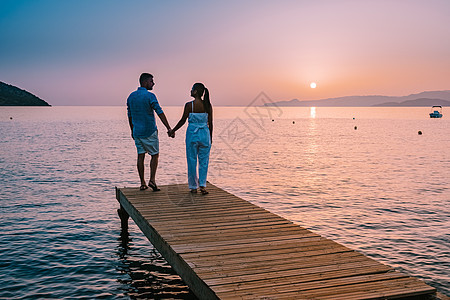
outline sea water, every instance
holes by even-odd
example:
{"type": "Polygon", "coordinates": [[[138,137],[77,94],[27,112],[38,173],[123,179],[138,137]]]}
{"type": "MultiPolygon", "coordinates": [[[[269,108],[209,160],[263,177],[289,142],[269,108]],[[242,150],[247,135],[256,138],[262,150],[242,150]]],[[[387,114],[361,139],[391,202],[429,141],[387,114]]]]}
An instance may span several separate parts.
{"type": "MultiPolygon", "coordinates": [[[[446,294],[450,294],[450,223],[450,122],[444,111],[443,119],[429,119],[429,108],[273,108],[255,107],[216,107],[214,111],[214,133],[208,178],[211,183],[311,230],[422,280],[446,294]]],[[[51,298],[121,299],[138,297],[196,299],[192,293],[130,219],[129,236],[122,234],[116,211],[118,207],[114,187],[139,186],[136,164],[136,152],[128,124],[125,107],[1,107],[0,112],[0,299],[51,298]]],[[[161,151],[157,179],[159,185],[187,182],[184,142],[185,127],[178,131],[175,139],[167,138],[164,126],[158,121],[161,151]]],[[[165,112],[173,127],[181,116],[182,107],[165,107],[165,112]]]]}

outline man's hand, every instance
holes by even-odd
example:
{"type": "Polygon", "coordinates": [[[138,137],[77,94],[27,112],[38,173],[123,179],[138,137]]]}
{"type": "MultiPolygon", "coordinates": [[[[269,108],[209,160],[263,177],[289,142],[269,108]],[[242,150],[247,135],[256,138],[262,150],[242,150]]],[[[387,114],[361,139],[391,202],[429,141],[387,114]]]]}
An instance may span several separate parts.
{"type": "Polygon", "coordinates": [[[169,137],[174,138],[175,138],[175,132],[171,129],[169,129],[168,132],[167,131],[169,137]]]}

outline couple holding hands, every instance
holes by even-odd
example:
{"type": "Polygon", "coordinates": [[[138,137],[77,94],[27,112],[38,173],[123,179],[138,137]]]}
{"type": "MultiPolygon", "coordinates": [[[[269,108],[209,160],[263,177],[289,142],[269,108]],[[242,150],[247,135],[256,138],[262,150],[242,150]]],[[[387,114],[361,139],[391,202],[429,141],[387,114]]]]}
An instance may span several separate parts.
{"type": "Polygon", "coordinates": [[[186,133],[186,153],[188,169],[188,184],[191,193],[197,193],[198,187],[203,195],[208,193],[206,189],[207,175],[213,128],[212,107],[210,101],[208,89],[201,83],[195,83],[192,88],[190,94],[195,100],[186,103],[182,117],[175,127],[171,128],[163,111],[160,106],[154,93],[150,92],[155,84],[152,75],[148,73],[142,73],[139,79],[140,85],[138,89],[130,94],[127,100],[127,110],[129,123],[138,153],[137,162],[137,168],[141,183],[140,190],[146,190],[149,186],[154,191],[159,191],[155,181],[159,155],[159,142],[154,113],[155,112],[167,129],[168,136],[174,138],[175,132],[183,126],[187,119],[189,124],[186,133]],[[150,179],[147,186],[144,176],[144,165],[145,153],[151,154],[150,169],[150,179]],[[198,165],[198,177],[197,174],[197,163],[198,165]]]}

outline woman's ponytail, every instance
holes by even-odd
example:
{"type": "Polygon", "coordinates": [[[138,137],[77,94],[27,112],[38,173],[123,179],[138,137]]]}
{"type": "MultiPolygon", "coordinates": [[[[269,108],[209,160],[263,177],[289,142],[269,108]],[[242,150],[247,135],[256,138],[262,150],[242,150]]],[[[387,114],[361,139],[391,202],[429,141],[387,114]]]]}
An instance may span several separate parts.
{"type": "Polygon", "coordinates": [[[212,110],[211,105],[209,91],[205,86],[204,91],[204,106],[205,110],[207,113],[211,113],[212,110]]]}

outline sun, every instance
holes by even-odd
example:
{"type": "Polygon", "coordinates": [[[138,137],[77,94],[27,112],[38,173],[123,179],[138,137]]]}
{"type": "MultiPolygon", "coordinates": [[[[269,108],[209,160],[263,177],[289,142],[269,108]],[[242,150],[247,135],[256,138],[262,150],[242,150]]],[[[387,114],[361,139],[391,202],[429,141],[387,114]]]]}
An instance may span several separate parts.
{"type": "Polygon", "coordinates": [[[314,82],[310,83],[310,87],[313,89],[315,89],[317,85],[315,84],[317,83],[314,82]]]}

